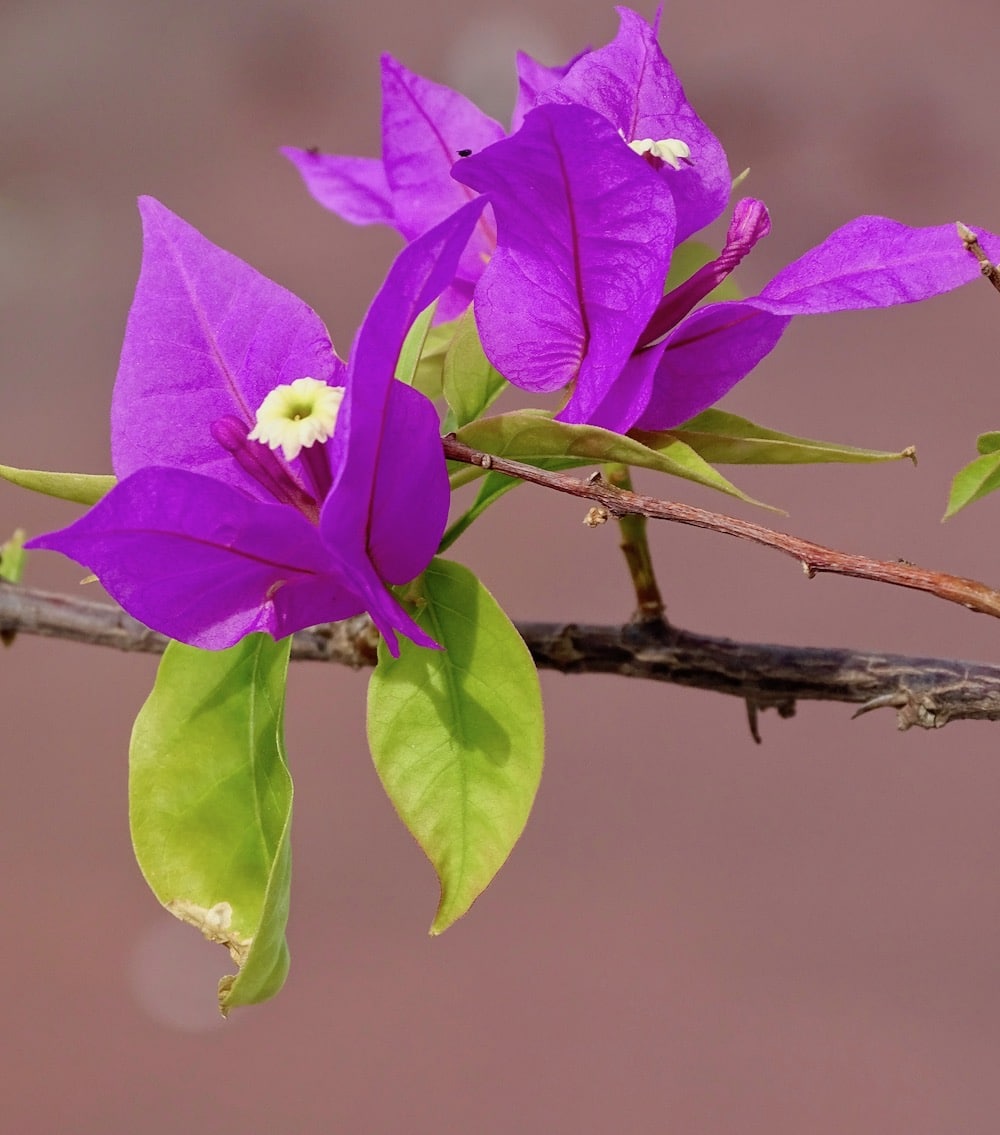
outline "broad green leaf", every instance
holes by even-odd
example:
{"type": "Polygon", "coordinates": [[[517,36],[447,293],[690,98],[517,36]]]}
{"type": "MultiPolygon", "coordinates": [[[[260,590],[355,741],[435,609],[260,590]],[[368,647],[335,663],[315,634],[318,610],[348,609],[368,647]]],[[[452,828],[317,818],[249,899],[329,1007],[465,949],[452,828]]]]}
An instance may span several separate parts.
{"type": "Polygon", "coordinates": [[[859,448],[802,438],[768,429],[739,416],[710,408],[676,429],[658,432],[632,431],[631,436],[653,449],[671,445],[674,440],[683,441],[709,462],[728,464],[791,464],[833,462],[850,463],[869,463],[890,461],[908,458],[915,461],[915,450],[911,447],[895,452],[859,448]]]}
{"type": "Polygon", "coordinates": [[[380,642],[378,664],[370,683],[368,702],[368,738],[378,774],[400,817],[430,859],[440,879],[441,897],[430,933],[439,934],[465,913],[503,864],[525,826],[540,780],[543,758],[543,720],[538,674],[523,640],[487,590],[466,567],[436,558],[418,581],[417,621],[444,649],[424,649],[402,640],[400,657],[394,660],[380,642]]]}
{"type": "Polygon", "coordinates": [[[977,450],[982,455],[993,453],[1000,450],[1000,432],[986,432],[977,438],[977,450]]]}
{"type": "Polygon", "coordinates": [[[473,311],[470,306],[459,320],[455,334],[445,354],[443,364],[443,394],[454,415],[454,427],[458,428],[480,417],[496,399],[507,385],[506,381],[486,358],[479,339],[473,311]]]}
{"type": "MultiPolygon", "coordinates": [[[[708,245],[699,241],[689,240],[676,248],[673,253],[664,290],[665,294],[687,280],[699,269],[717,258],[718,253],[708,245]]],[[[731,274],[700,302],[708,303],[742,298],[742,293],[731,274]]]]}
{"type": "Polygon", "coordinates": [[[448,322],[429,327],[423,340],[423,346],[416,365],[412,385],[433,401],[441,397],[443,389],[443,368],[446,352],[456,332],[458,321],[453,320],[448,322]]]}
{"type": "Polygon", "coordinates": [[[208,939],[227,946],[240,972],[222,979],[218,988],[221,1011],[267,999],[279,990],[289,969],[285,930],[289,905],[292,784],[285,761],[283,735],[284,690],[291,639],[274,642],[269,636],[254,633],[229,650],[210,652],[171,642],[161,662],[153,691],[135,721],[130,752],[129,800],[132,837],[139,866],[156,897],[178,918],[197,927],[208,939]]]}
{"type": "Polygon", "coordinates": [[[571,425],[553,420],[547,413],[536,410],[523,410],[471,422],[456,433],[459,440],[486,453],[536,464],[543,458],[573,458],[572,464],[579,465],[612,462],[650,469],[689,480],[720,491],[749,503],[762,504],[745,494],[724,477],[683,441],[676,439],[667,442],[659,449],[652,449],[635,439],[593,426],[571,425]]]}
{"type": "Polygon", "coordinates": [[[969,504],[986,496],[1000,487],[1000,451],[990,451],[975,459],[956,474],[952,482],[947,508],[943,519],[948,519],[969,504]]]}
{"type": "Polygon", "coordinates": [[[13,584],[21,583],[26,559],[26,555],[23,547],[26,535],[25,530],[20,528],[14,531],[9,539],[0,545],[0,580],[13,584]]]}
{"type": "Polygon", "coordinates": [[[24,488],[50,496],[85,505],[93,505],[105,495],[117,482],[113,475],[95,475],[29,470],[0,465],[0,478],[24,488]]]}
{"type": "Polygon", "coordinates": [[[408,385],[416,385],[415,381],[419,362],[437,305],[436,300],[416,317],[405,338],[396,365],[395,377],[408,385]]]}

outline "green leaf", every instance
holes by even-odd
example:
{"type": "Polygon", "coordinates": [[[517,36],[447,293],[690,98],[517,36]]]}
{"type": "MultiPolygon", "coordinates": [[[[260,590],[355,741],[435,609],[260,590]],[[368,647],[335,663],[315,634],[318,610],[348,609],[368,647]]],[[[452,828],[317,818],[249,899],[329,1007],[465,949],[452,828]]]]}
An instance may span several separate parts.
{"type": "Polygon", "coordinates": [[[396,367],[395,377],[408,385],[414,385],[420,359],[435,312],[437,304],[436,300],[421,312],[420,312],[410,327],[402,345],[396,367]]]}
{"type": "MultiPolygon", "coordinates": [[[[14,531],[9,539],[0,545],[0,582],[16,585],[21,582],[26,564],[26,554],[23,547],[26,534],[24,529],[19,528],[14,531]]],[[[0,642],[5,648],[13,645],[17,636],[17,630],[3,627],[0,631],[0,642]]]]}
{"type": "Polygon", "coordinates": [[[547,413],[536,410],[523,410],[474,421],[457,432],[459,440],[474,448],[490,454],[537,464],[544,458],[571,459],[563,467],[612,462],[650,469],[689,480],[717,490],[747,502],[767,507],[745,494],[713,468],[691,447],[679,439],[668,440],[658,449],[653,449],[635,439],[593,426],[571,425],[553,420],[547,413]]]}
{"type": "Polygon", "coordinates": [[[116,477],[109,475],[93,475],[29,470],[0,465],[0,478],[24,488],[50,496],[85,505],[93,505],[105,495],[116,484],[116,477]]]}
{"type": "Polygon", "coordinates": [[[9,539],[0,545],[0,580],[13,584],[19,584],[22,578],[26,559],[26,555],[23,547],[26,535],[25,529],[18,528],[14,531],[9,539]]]}
{"type": "Polygon", "coordinates": [[[710,408],[676,429],[658,432],[632,431],[631,436],[653,449],[668,446],[675,440],[683,441],[709,462],[731,464],[791,464],[833,462],[850,463],[874,463],[908,458],[915,461],[915,450],[911,447],[895,452],[859,448],[802,438],[768,429],[736,415],[710,408]]]}
{"type": "Polygon", "coordinates": [[[490,363],[483,351],[478,334],[473,311],[470,306],[459,320],[454,336],[445,354],[443,364],[443,394],[453,412],[455,428],[463,426],[481,416],[502,392],[507,385],[506,381],[490,363]]]}
{"type": "MultiPolygon", "coordinates": [[[[711,246],[699,241],[689,240],[676,248],[673,253],[664,290],[665,294],[687,280],[699,269],[717,258],[718,254],[711,246]]],[[[742,297],[741,291],[731,274],[701,301],[702,304],[713,302],[738,299],[742,297]]]]}
{"type": "Polygon", "coordinates": [[[1000,432],[988,432],[979,436],[977,440],[977,450],[982,455],[993,453],[1000,450],[1000,432]]]}
{"type": "Polygon", "coordinates": [[[952,482],[947,508],[943,519],[948,519],[969,504],[986,496],[1000,487],[1000,451],[990,451],[975,459],[956,474],[952,482]]]}
{"type": "Polygon", "coordinates": [[[370,683],[368,702],[368,737],[378,774],[400,817],[430,859],[440,879],[441,897],[430,933],[440,933],[466,912],[503,864],[523,830],[537,790],[543,764],[543,719],[538,675],[523,640],[487,590],[467,568],[436,558],[420,578],[417,621],[444,649],[424,649],[402,640],[400,657],[394,660],[380,642],[378,664],[370,683]]]}
{"type": "Polygon", "coordinates": [[[226,945],[240,969],[237,975],[221,979],[218,999],[223,1015],[235,1006],[259,1002],[278,992],[289,970],[285,930],[289,905],[292,784],[284,757],[283,708],[290,637],[276,643],[265,634],[253,634],[226,651],[202,651],[172,641],[164,654],[152,693],[138,715],[131,739],[129,788],[130,822],[137,861],[154,894],[175,916],[197,927],[208,939],[226,945]]]}
{"type": "Polygon", "coordinates": [[[443,389],[443,365],[447,350],[455,334],[458,324],[457,320],[428,327],[422,341],[422,347],[411,384],[433,401],[441,397],[443,389]]]}

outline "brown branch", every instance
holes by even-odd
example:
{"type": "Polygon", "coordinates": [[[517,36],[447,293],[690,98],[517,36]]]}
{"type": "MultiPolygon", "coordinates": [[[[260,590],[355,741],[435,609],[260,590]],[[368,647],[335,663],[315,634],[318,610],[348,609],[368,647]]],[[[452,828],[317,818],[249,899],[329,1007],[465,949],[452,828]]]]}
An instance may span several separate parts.
{"type": "MultiPolygon", "coordinates": [[[[758,712],[772,707],[785,717],[793,715],[797,700],[835,701],[857,705],[857,715],[880,707],[895,707],[900,728],[935,728],[958,719],[1000,720],[1000,666],[849,650],[746,643],[700,635],[650,623],[610,626],[529,623],[518,626],[539,668],[569,673],[611,674],[660,681],[731,695],[746,701],[754,735],[758,712]]],[[[163,653],[168,640],[110,604],[0,583],[0,630],[155,654],[163,653]]],[[[295,634],[292,653],[293,659],[332,662],[357,668],[374,665],[377,635],[366,615],[295,634]]]]}
{"type": "Polygon", "coordinates": [[[809,579],[819,573],[831,573],[885,583],[926,592],[974,611],[1000,618],[1000,592],[978,581],[924,569],[903,561],[884,561],[842,552],[747,521],[676,502],[662,500],[618,489],[599,479],[582,480],[569,474],[544,470],[534,466],[474,450],[451,435],[444,439],[445,454],[450,459],[493,470],[557,491],[592,501],[616,518],[630,514],[703,528],[750,541],[779,551],[799,561],[809,579]]]}
{"type": "Polygon", "coordinates": [[[982,247],[976,234],[967,226],[961,222],[957,222],[956,227],[960,238],[966,250],[978,260],[981,273],[992,285],[996,289],[1000,292],[1000,269],[992,263],[982,247]]]}

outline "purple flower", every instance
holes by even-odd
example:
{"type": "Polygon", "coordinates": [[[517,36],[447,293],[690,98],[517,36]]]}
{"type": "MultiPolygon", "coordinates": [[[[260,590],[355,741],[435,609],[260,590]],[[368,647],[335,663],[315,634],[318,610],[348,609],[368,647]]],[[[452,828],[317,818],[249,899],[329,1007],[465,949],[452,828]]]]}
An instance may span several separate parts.
{"type": "Polygon", "coordinates": [[[539,91],[536,106],[551,104],[587,107],[603,116],[633,151],[643,154],[673,198],[676,212],[676,240],[678,244],[720,216],[730,196],[731,179],[726,155],[720,143],[687,101],[681,84],[657,41],[657,28],[629,8],[619,7],[620,26],[616,38],[605,47],[583,54],[562,79],[539,91]],[[681,151],[667,149],[665,156],[656,148],[666,142],[682,143],[681,151]]]}
{"type": "MultiPolygon", "coordinates": [[[[717,401],[771,351],[794,316],[887,307],[920,301],[945,293],[981,277],[978,263],[965,249],[953,223],[917,229],[885,217],[862,216],[834,231],[828,238],[780,271],[757,295],[746,299],[712,303],[691,312],[687,301],[697,294],[684,295],[685,284],[666,297],[613,390],[610,400],[630,404],[638,428],[667,429],[679,424],[717,401]]],[[[708,288],[725,275],[727,258],[740,258],[769,227],[762,203],[750,201],[738,205],[722,257],[706,268],[708,288]]],[[[980,230],[980,240],[989,257],[1000,258],[1000,237],[980,230]]]]}
{"type": "Polygon", "coordinates": [[[493,365],[512,382],[533,391],[573,390],[566,415],[570,421],[591,421],[631,356],[639,335],[652,317],[660,299],[675,240],[676,214],[672,195],[665,191],[655,170],[622,143],[614,126],[598,113],[582,107],[550,105],[530,112],[518,134],[461,163],[461,177],[475,189],[488,190],[498,223],[499,244],[476,289],[475,311],[482,344],[493,365]]]}
{"type": "MultiPolygon", "coordinates": [[[[415,240],[471,200],[476,194],[450,177],[451,168],[461,152],[481,150],[504,136],[503,128],[462,95],[410,72],[388,54],[382,57],[383,127],[383,159],[336,156],[288,147],[281,150],[296,166],[313,196],[327,208],[355,224],[383,223],[396,227],[406,240],[415,240]]],[[[484,262],[493,251],[496,239],[489,210],[485,210],[460,260],[453,284],[441,297],[437,317],[444,319],[456,316],[467,307],[484,262]]]]}
{"type": "Polygon", "coordinates": [[[725,246],[718,258],[664,297],[663,292],[674,247],[721,215],[730,194],[730,176],[723,148],[694,111],[656,39],[656,26],[622,7],[616,40],[553,69],[521,55],[518,60],[520,87],[511,137],[459,95],[408,73],[388,56],[383,62],[383,159],[333,158],[287,150],[320,201],[353,221],[392,223],[410,240],[466,200],[449,180],[486,196],[490,204],[438,316],[454,316],[474,294],[477,326],[488,358],[508,381],[531,391],[567,391],[559,419],[617,430],[670,428],[714,403],[774,348],[793,315],[917,301],[949,290],[977,277],[977,267],[949,226],[913,230],[885,218],[859,218],[777,275],[757,297],[697,307],[770,229],[764,203],[749,198],[736,204],[725,246]]]}
{"type": "MultiPolygon", "coordinates": [[[[610,125],[614,148],[646,154],[646,169],[657,174],[662,194],[673,201],[671,232],[677,242],[713,221],[722,211],[729,196],[730,176],[723,148],[687,102],[681,84],[657,44],[656,29],[628,8],[619,8],[620,28],[614,41],[601,49],[581,53],[563,66],[545,67],[522,53],[517,60],[519,91],[511,128],[516,132],[533,106],[554,103],[591,108],[610,125]],[[666,142],[681,142],[684,158],[681,162],[668,150],[666,161],[655,147],[666,142]]],[[[504,137],[503,128],[459,94],[412,73],[387,54],[382,61],[382,159],[334,156],[288,147],[281,151],[295,164],[311,193],[323,205],[355,224],[382,223],[394,225],[407,240],[414,239],[471,198],[463,174],[458,184],[450,174],[461,155],[478,153],[504,137]]],[[[448,319],[467,307],[484,266],[497,244],[491,210],[486,209],[462,260],[453,287],[442,297],[437,317],[448,319]]],[[[604,223],[613,226],[613,215],[609,212],[604,223]]]]}
{"type": "Polygon", "coordinates": [[[60,551],[92,570],[112,596],[137,619],[177,640],[208,649],[224,649],[255,630],[280,638],[300,629],[368,611],[395,654],[398,631],[421,645],[434,645],[386,588],[413,579],[432,558],[445,525],[449,492],[435,409],[423,395],[392,378],[400,347],[411,321],[447,284],[481,210],[481,202],[464,207],[399,255],[360,328],[347,365],[337,358],[321,321],[305,303],[216,246],[152,199],[140,202],[144,225],[143,265],[128,323],[112,408],[112,455],[119,482],[95,507],[68,528],[33,540],[30,546],[60,551]]]}
{"type": "MultiPolygon", "coordinates": [[[[667,295],[661,295],[681,219],[672,206],[678,198],[656,193],[660,182],[625,147],[616,147],[607,120],[578,105],[549,105],[530,111],[520,132],[461,162],[454,174],[490,198],[498,222],[498,246],[477,287],[475,309],[481,340],[491,363],[510,381],[531,391],[569,391],[559,419],[617,430],[671,428],[713,404],[773,349],[793,316],[914,302],[940,294],[979,277],[978,264],[964,249],[953,224],[916,230],[885,218],[863,217],[849,223],[781,272],[755,297],[697,307],[771,228],[763,202],[748,198],[737,204],[721,255],[667,295]]],[[[1000,255],[1000,239],[982,234],[988,255],[1000,255]]],[[[585,56],[569,77],[600,53],[585,56]]]]}

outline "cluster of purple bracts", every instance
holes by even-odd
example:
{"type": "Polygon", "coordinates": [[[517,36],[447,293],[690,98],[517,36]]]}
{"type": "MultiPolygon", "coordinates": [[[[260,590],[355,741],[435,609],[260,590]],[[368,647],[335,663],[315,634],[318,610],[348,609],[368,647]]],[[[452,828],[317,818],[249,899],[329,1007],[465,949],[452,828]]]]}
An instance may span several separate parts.
{"type": "MultiPolygon", "coordinates": [[[[350,222],[392,224],[407,241],[361,326],[347,364],[338,359],[318,317],[304,303],[205,239],[154,201],[143,202],[144,258],[115,389],[112,426],[116,487],[76,524],[32,543],[63,552],[88,567],[129,613],[173,638],[207,648],[225,648],[254,630],[281,637],[307,626],[369,611],[395,654],[398,634],[433,645],[388,589],[418,576],[435,551],[446,521],[449,493],[436,413],[428,399],[392,377],[401,345],[414,316],[437,298],[437,319],[453,318],[472,304],[484,351],[505,379],[531,392],[563,392],[559,419],[617,430],[672,428],[714,403],[773,349],[793,316],[912,302],[951,290],[979,274],[951,224],[915,229],[882,217],[863,217],[841,227],[747,299],[703,302],[771,228],[765,204],[750,197],[736,202],[721,255],[665,294],[665,283],[676,246],[724,214],[733,184],[723,148],[689,104],[650,24],[624,7],[616,40],[553,69],[519,55],[519,93],[509,133],[462,96],[383,59],[383,158],[340,157],[287,149],[315,198],[350,222]],[[266,395],[306,377],[344,390],[333,431],[292,457],[250,437],[266,395]]],[[[1000,256],[1000,239],[980,233],[987,254],[1000,256]]]]}

